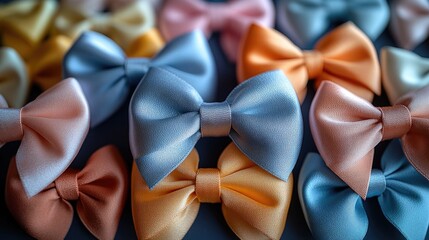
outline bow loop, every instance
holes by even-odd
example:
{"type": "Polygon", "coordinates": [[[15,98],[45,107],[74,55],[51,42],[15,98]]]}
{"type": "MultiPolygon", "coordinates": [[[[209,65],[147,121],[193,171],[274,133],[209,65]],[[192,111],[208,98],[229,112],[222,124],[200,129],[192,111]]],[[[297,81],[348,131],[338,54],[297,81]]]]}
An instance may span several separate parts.
{"type": "Polygon", "coordinates": [[[233,142],[256,164],[280,179],[286,181],[297,159],[302,139],[302,121],[299,104],[292,87],[283,74],[279,71],[268,72],[255,77],[239,85],[230,94],[224,103],[204,103],[201,97],[193,87],[169,71],[153,68],[147,74],[136,90],[131,100],[130,107],[130,142],[132,153],[142,176],[151,189],[178,166],[187,156],[201,136],[223,136],[228,133],[233,142]],[[279,139],[287,141],[288,145],[280,144],[279,139]]]}
{"type": "Polygon", "coordinates": [[[127,190],[127,172],[124,161],[115,147],[109,145],[98,150],[91,156],[83,170],[69,169],[65,171],[40,193],[30,198],[25,195],[23,186],[18,174],[14,158],[10,164],[7,178],[5,195],[6,203],[13,216],[22,227],[33,237],[39,239],[64,239],[71,225],[73,216],[73,208],[70,201],[76,201],[76,210],[82,222],[91,233],[98,239],[114,239],[116,231],[125,202],[127,190]],[[41,214],[45,217],[40,218],[41,214]]]}
{"type": "Polygon", "coordinates": [[[140,239],[183,238],[193,223],[198,213],[200,203],[222,203],[222,211],[227,223],[240,239],[258,239],[262,238],[279,239],[283,231],[290,202],[292,186],[292,176],[285,182],[278,179],[263,170],[250,161],[234,144],[230,144],[223,152],[218,163],[218,168],[198,169],[198,154],[194,148],[183,163],[154,188],[151,191],[139,173],[136,165],[133,166],[132,181],[132,208],[137,235],[140,239]],[[259,181],[248,181],[249,177],[257,179],[259,181]]]}

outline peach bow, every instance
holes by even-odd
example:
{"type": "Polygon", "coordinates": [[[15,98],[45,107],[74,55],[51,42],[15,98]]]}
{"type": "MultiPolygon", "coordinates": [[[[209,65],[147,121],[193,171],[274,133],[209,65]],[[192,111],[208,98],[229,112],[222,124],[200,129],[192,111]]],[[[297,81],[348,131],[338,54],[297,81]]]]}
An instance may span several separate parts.
{"type": "Polygon", "coordinates": [[[76,212],[84,225],[97,239],[114,239],[119,220],[126,200],[128,185],[128,174],[124,161],[116,147],[109,145],[98,150],[91,156],[83,170],[68,169],[40,193],[30,198],[26,196],[16,168],[15,160],[14,158],[9,166],[5,191],[5,197],[6,203],[12,215],[28,234],[37,239],[64,239],[72,223],[74,209],[70,201],[76,201],[76,212]]]}
{"type": "Polygon", "coordinates": [[[38,45],[46,36],[56,12],[57,8],[57,4],[55,0],[45,0],[43,1],[29,0],[27,1],[14,1],[9,4],[0,6],[0,33],[3,45],[14,48],[23,58],[25,60],[38,45]]]}
{"type": "Polygon", "coordinates": [[[222,211],[227,223],[236,235],[242,239],[279,239],[284,228],[291,199],[293,184],[293,178],[291,174],[287,182],[280,180],[256,165],[245,156],[232,142],[223,152],[218,162],[218,168],[198,168],[199,158],[195,148],[182,164],[152,190],[147,187],[134,162],[132,173],[132,210],[137,236],[141,239],[182,239],[193,223],[198,213],[200,203],[222,203],[222,211]]]}
{"type": "Polygon", "coordinates": [[[128,49],[129,45],[138,37],[147,31],[153,28],[155,24],[154,13],[151,5],[146,1],[137,1],[112,13],[103,13],[96,15],[86,14],[73,8],[62,8],[54,22],[53,33],[55,35],[62,34],[71,37],[73,40],[80,36],[84,31],[90,30],[102,33],[109,37],[124,49],[128,49]]]}
{"type": "Polygon", "coordinates": [[[392,107],[375,107],[370,103],[338,85],[324,80],[315,96],[310,111],[310,125],[315,143],[321,155],[330,169],[364,199],[367,195],[373,162],[374,148],[380,141],[400,138],[405,155],[412,165],[425,177],[429,180],[429,110],[428,106],[429,86],[410,93],[402,97],[392,107]]]}
{"type": "Polygon", "coordinates": [[[289,79],[294,87],[301,103],[302,103],[305,97],[307,88],[307,83],[309,79],[314,79],[316,88],[320,85],[323,80],[329,80],[338,84],[344,87],[367,100],[372,101],[374,93],[378,95],[381,93],[381,74],[376,51],[371,41],[353,23],[346,23],[335,29],[322,38],[316,45],[314,50],[306,51],[301,50],[288,39],[277,31],[259,26],[255,24],[251,25],[241,45],[241,51],[239,55],[238,66],[238,76],[239,82],[266,71],[277,69],[281,69],[289,79]]]}

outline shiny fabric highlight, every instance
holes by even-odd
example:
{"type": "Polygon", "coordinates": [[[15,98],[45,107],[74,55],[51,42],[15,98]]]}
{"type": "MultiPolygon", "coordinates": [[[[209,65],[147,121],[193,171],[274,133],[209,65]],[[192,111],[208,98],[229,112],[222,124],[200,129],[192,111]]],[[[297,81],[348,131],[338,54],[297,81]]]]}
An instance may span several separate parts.
{"type": "Polygon", "coordinates": [[[192,225],[197,215],[201,201],[198,197],[200,193],[196,182],[201,171],[208,171],[219,175],[219,189],[205,189],[207,193],[216,194],[220,193],[220,199],[223,214],[227,223],[239,239],[280,239],[284,229],[291,199],[293,184],[293,176],[289,175],[286,182],[273,176],[256,165],[241,152],[232,142],[227,147],[219,158],[218,169],[198,169],[199,156],[195,149],[191,151],[190,155],[170,174],[154,188],[150,190],[141,176],[136,164],[133,165],[131,183],[132,210],[135,229],[139,239],[182,239],[192,225]]]}
{"type": "Polygon", "coordinates": [[[80,219],[87,229],[98,239],[114,239],[118,225],[126,199],[128,190],[128,173],[124,161],[116,147],[109,145],[96,151],[89,159],[86,165],[82,170],[68,169],[57,178],[38,194],[30,198],[26,196],[24,189],[16,168],[15,159],[11,160],[7,177],[5,197],[6,203],[12,215],[25,231],[31,236],[37,239],[64,239],[72,223],[74,208],[70,201],[76,201],[76,211],[80,219]]]}
{"type": "Polygon", "coordinates": [[[232,61],[236,60],[240,42],[250,24],[255,22],[264,26],[270,27],[274,25],[274,8],[273,3],[269,0],[230,0],[225,3],[208,3],[201,0],[165,0],[158,19],[161,32],[166,39],[168,41],[184,33],[198,29],[204,32],[206,37],[210,37],[213,32],[220,32],[220,43],[227,57],[232,61]]]}
{"type": "MultiPolygon", "coordinates": [[[[2,138],[9,136],[11,139],[1,139],[0,146],[6,142],[20,140],[8,134],[9,132],[22,131],[22,139],[16,155],[16,167],[22,182],[24,190],[30,198],[41,191],[58,177],[71,163],[79,151],[89,129],[89,114],[88,107],[81,89],[75,79],[66,79],[43,93],[37,98],[20,109],[20,119],[12,118],[20,123],[15,125],[20,130],[5,129],[0,127],[2,138]]],[[[0,109],[0,125],[10,122],[9,115],[2,115],[2,109],[0,109]]]]}
{"type": "Polygon", "coordinates": [[[311,131],[316,145],[327,166],[365,200],[367,195],[374,152],[374,148],[380,141],[400,137],[406,158],[423,176],[429,179],[429,127],[429,110],[427,100],[429,93],[429,86],[403,96],[392,108],[377,108],[340,86],[328,81],[324,81],[315,96],[311,106],[309,118],[311,131]]]}
{"type": "Polygon", "coordinates": [[[216,92],[216,72],[214,60],[207,42],[201,32],[195,31],[179,37],[170,42],[153,58],[127,58],[122,49],[106,36],[95,32],[86,32],[79,37],[65,56],[63,63],[64,77],[74,77],[79,81],[89,105],[91,117],[91,127],[95,127],[110,117],[122,106],[150,67],[161,67],[185,79],[190,84],[207,100],[215,99],[216,92]],[[188,54],[191,52],[196,54],[188,54]],[[109,106],[108,108],[101,106],[109,106]]]}
{"type": "MultiPolygon", "coordinates": [[[[201,137],[201,122],[200,109],[204,102],[196,90],[190,85],[171,72],[157,68],[151,68],[137,88],[131,100],[129,112],[130,126],[129,130],[131,151],[141,174],[147,184],[151,189],[181,164],[201,137]]],[[[239,149],[256,164],[275,176],[286,182],[296,162],[301,148],[303,133],[303,122],[299,103],[295,93],[288,80],[281,71],[277,70],[258,75],[237,86],[224,101],[231,107],[231,128],[229,136],[239,149]]]]}
{"type": "MultiPolygon", "coordinates": [[[[320,156],[314,153],[309,153],[301,169],[298,184],[298,193],[306,221],[315,239],[330,239],[334,240],[353,239],[364,239],[367,233],[369,222],[365,206],[365,201],[327,167],[320,156]]],[[[399,140],[394,140],[388,146],[383,154],[381,161],[381,169],[372,169],[368,197],[376,197],[383,215],[407,239],[425,240],[429,222],[429,186],[428,181],[417,172],[408,162],[401,148],[399,140]]],[[[377,225],[376,221],[372,224],[377,225]]]]}
{"type": "Polygon", "coordinates": [[[356,94],[372,102],[374,94],[381,95],[380,69],[376,51],[371,41],[352,23],[346,23],[335,29],[322,38],[311,51],[303,51],[293,44],[289,39],[273,29],[265,28],[256,24],[252,24],[243,40],[237,65],[238,79],[241,82],[248,78],[267,71],[277,69],[281,69],[291,82],[301,102],[305,99],[307,88],[308,80],[314,79],[316,89],[320,85],[322,81],[327,80],[334,82],[346,88],[356,94]]]}

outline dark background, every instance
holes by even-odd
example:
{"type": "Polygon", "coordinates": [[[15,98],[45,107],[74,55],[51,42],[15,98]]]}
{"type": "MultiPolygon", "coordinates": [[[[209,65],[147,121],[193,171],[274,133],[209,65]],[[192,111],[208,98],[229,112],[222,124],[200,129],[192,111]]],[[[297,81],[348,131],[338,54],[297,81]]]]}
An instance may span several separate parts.
{"type": "MultiPolygon", "coordinates": [[[[118,112],[102,124],[95,128],[90,130],[81,150],[71,166],[75,168],[82,168],[91,154],[101,147],[111,143],[118,146],[130,170],[132,162],[132,157],[129,149],[128,138],[128,105],[124,104],[118,112]]],[[[305,156],[310,152],[317,152],[309,129],[308,116],[309,108],[315,92],[311,80],[308,86],[308,94],[302,106],[302,111],[304,122],[304,141],[297,164],[293,172],[295,181],[292,200],[286,225],[282,239],[312,239],[311,234],[306,224],[299,201],[296,186],[298,179],[298,174],[305,156]]],[[[199,213],[194,223],[184,239],[233,239],[237,238],[227,225],[222,215],[220,204],[201,204],[199,213]]],[[[5,145],[0,151],[0,239],[31,239],[17,224],[11,216],[4,202],[4,187],[9,162],[19,146],[19,142],[13,142],[5,145]]],[[[219,34],[214,34],[209,41],[212,50],[217,64],[218,80],[218,101],[223,101],[236,84],[235,64],[229,62],[219,46],[219,34]]],[[[376,198],[366,200],[366,208],[370,224],[366,239],[403,239],[402,235],[384,218],[379,207],[376,198]]],[[[231,139],[226,138],[205,138],[200,140],[196,146],[200,155],[200,167],[216,167],[217,159],[231,139]]],[[[131,213],[129,197],[115,239],[136,239],[131,213]]],[[[75,214],[72,225],[65,239],[90,239],[94,238],[86,229],[75,214]]],[[[388,27],[374,43],[378,53],[383,46],[396,46],[388,27]]],[[[378,168],[381,155],[389,141],[384,141],[377,146],[373,167],[378,168]]],[[[429,57],[429,49],[428,40],[418,46],[414,51],[423,57],[429,57]]],[[[382,96],[376,96],[373,102],[375,106],[384,106],[389,105],[384,90],[382,96]]],[[[37,86],[33,86],[30,100],[34,99],[41,91],[37,86]]],[[[331,27],[338,26],[342,22],[334,22],[331,27]]],[[[10,2],[6,0],[0,0],[0,2],[10,2]]],[[[336,206],[323,206],[327,208],[336,206]]]]}

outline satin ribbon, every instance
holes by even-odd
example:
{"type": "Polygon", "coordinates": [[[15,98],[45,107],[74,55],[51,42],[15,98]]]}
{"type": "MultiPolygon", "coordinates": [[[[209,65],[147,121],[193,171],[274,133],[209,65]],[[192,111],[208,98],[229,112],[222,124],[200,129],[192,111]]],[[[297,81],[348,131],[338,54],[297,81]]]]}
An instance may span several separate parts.
{"type": "Polygon", "coordinates": [[[95,152],[89,159],[86,165],[82,170],[68,169],[38,194],[30,198],[26,196],[13,159],[9,167],[6,183],[5,196],[6,203],[12,215],[16,220],[29,235],[37,239],[64,239],[72,223],[74,212],[73,204],[76,204],[76,212],[84,225],[97,239],[114,239],[115,235],[125,202],[128,190],[128,174],[124,161],[116,147],[108,145],[95,152]]]}
{"type": "Polygon", "coordinates": [[[381,34],[388,24],[390,15],[388,5],[386,0],[338,0],[334,1],[314,0],[279,0],[277,8],[277,16],[279,29],[283,31],[302,47],[308,46],[327,31],[335,23],[339,21],[344,22],[350,21],[357,25],[364,33],[374,40],[381,34]]]}
{"type": "Polygon", "coordinates": [[[42,1],[30,0],[25,1],[14,1],[9,4],[4,5],[0,5],[0,33],[2,45],[14,48],[21,56],[25,61],[33,51],[46,36],[55,15],[57,8],[57,4],[55,0],[46,0],[42,1]]]}
{"type": "Polygon", "coordinates": [[[54,23],[53,32],[54,35],[61,34],[68,36],[73,39],[77,38],[86,31],[94,31],[99,32],[111,38],[124,49],[127,49],[134,40],[142,34],[154,27],[155,23],[153,10],[150,4],[146,1],[137,1],[112,13],[101,13],[93,16],[77,10],[73,8],[62,8],[58,14],[54,23]]]}
{"type": "Polygon", "coordinates": [[[429,94],[429,86],[408,94],[399,99],[392,107],[376,107],[341,87],[325,80],[316,94],[310,109],[310,127],[316,145],[328,167],[364,199],[367,197],[375,146],[382,140],[401,138],[405,155],[412,165],[425,177],[429,179],[429,150],[428,146],[429,134],[429,110],[427,101],[429,94]]]}
{"type": "Polygon", "coordinates": [[[89,114],[88,107],[81,89],[77,81],[73,79],[67,79],[56,85],[43,93],[37,98],[20,109],[14,109],[0,108],[0,145],[9,142],[22,140],[16,155],[16,166],[23,185],[24,190],[30,198],[41,191],[52,182],[69,166],[77,154],[86,136],[89,126],[89,114]]]}
{"type": "Polygon", "coordinates": [[[152,57],[154,56],[164,47],[165,43],[159,31],[155,28],[153,28],[144,33],[136,38],[130,45],[126,50],[126,55],[129,57],[152,57]]]}
{"type": "MultiPolygon", "coordinates": [[[[351,189],[326,166],[320,156],[311,152],[307,157],[301,169],[298,185],[298,191],[304,215],[313,235],[317,239],[330,239],[334,240],[351,239],[364,239],[367,233],[369,222],[365,208],[366,202],[351,189]]],[[[377,198],[380,207],[387,220],[407,239],[425,239],[429,223],[429,186],[427,180],[423,177],[408,163],[397,139],[388,146],[381,159],[381,169],[372,169],[368,197],[377,198]]],[[[371,224],[377,225],[377,221],[371,224]]]]}
{"type": "Polygon", "coordinates": [[[301,148],[303,133],[303,123],[299,103],[290,83],[281,71],[273,71],[262,74],[246,81],[235,88],[223,102],[208,103],[203,101],[198,92],[190,85],[176,75],[168,71],[156,68],[151,68],[135,91],[131,100],[129,113],[130,125],[130,147],[138,168],[148,186],[152,188],[183,162],[201,137],[214,137],[229,136],[243,153],[256,164],[280,179],[286,182],[295,164],[301,148]]]}
{"type": "Polygon", "coordinates": [[[251,25],[242,43],[240,56],[238,62],[238,76],[239,82],[263,72],[275,69],[281,69],[292,83],[301,102],[303,102],[306,94],[308,80],[313,79],[315,83],[315,87],[319,87],[322,81],[327,80],[337,83],[358,95],[370,101],[372,101],[375,92],[378,96],[381,92],[380,71],[376,50],[370,40],[357,28],[351,23],[346,23],[333,30],[325,36],[318,42],[313,50],[307,51],[301,50],[288,39],[277,31],[259,26],[255,24],[251,25]]]}
{"type": "Polygon", "coordinates": [[[395,38],[398,44],[401,48],[412,49],[423,42],[428,37],[429,33],[427,30],[428,26],[429,14],[429,3],[424,0],[397,0],[391,2],[391,18],[390,29],[394,38],[395,38]]]}
{"type": "Polygon", "coordinates": [[[89,14],[97,14],[95,13],[101,12],[107,9],[111,11],[116,11],[136,1],[137,0],[61,0],[61,7],[68,8],[74,8],[79,11],[89,14]]]}
{"type": "Polygon", "coordinates": [[[425,86],[429,85],[429,78],[427,75],[429,68],[429,59],[423,58],[412,52],[398,48],[388,47],[384,47],[381,52],[382,79],[384,88],[389,99],[392,104],[396,102],[397,99],[409,92],[422,88],[425,86]]]}
{"type": "Polygon", "coordinates": [[[223,214],[227,223],[235,234],[241,239],[280,239],[284,228],[292,194],[293,182],[293,176],[289,175],[286,183],[263,170],[248,159],[232,142],[224,151],[218,160],[218,168],[198,168],[199,157],[197,151],[193,149],[188,157],[167,177],[151,191],[139,173],[135,163],[133,167],[131,189],[133,218],[138,238],[143,239],[182,239],[193,223],[197,215],[201,203],[221,203],[223,214]]]}
{"type": "Polygon", "coordinates": [[[0,94],[7,100],[5,100],[11,107],[16,108],[22,107],[26,101],[29,90],[29,82],[26,71],[24,63],[20,57],[14,49],[5,47],[0,49],[0,94]]]}
{"type": "Polygon", "coordinates": [[[159,24],[161,32],[166,39],[168,41],[184,33],[197,29],[202,30],[208,38],[214,32],[220,32],[220,42],[223,49],[228,58],[233,61],[236,60],[240,42],[250,24],[254,22],[270,27],[274,25],[274,7],[271,1],[267,0],[233,0],[226,3],[209,3],[199,0],[165,0],[160,13],[159,24]]]}
{"type": "Polygon", "coordinates": [[[145,58],[126,58],[125,53],[110,39],[96,32],[87,32],[81,35],[71,48],[64,58],[63,65],[64,77],[73,77],[78,80],[88,101],[91,117],[91,127],[95,127],[115,113],[128,98],[150,67],[162,67],[182,77],[199,91],[204,98],[209,100],[214,99],[216,87],[216,73],[214,60],[207,42],[202,33],[195,31],[179,37],[167,44],[164,49],[151,59],[145,58]]]}

